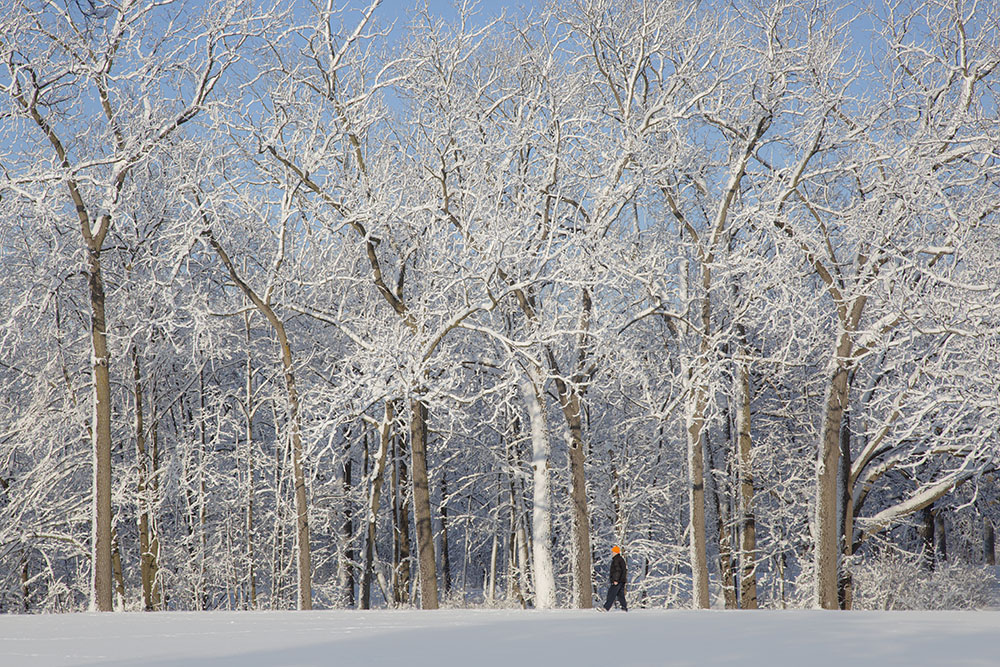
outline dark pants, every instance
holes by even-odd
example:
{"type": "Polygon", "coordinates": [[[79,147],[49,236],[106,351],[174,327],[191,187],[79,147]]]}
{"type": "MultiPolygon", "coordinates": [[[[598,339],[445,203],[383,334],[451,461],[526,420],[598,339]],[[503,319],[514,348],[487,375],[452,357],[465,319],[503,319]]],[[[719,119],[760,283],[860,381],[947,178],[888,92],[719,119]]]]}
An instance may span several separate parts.
{"type": "Polygon", "coordinates": [[[617,584],[611,584],[608,589],[607,598],[604,608],[609,611],[615,602],[616,598],[622,610],[627,612],[627,604],[625,596],[625,582],[620,582],[617,584]]]}

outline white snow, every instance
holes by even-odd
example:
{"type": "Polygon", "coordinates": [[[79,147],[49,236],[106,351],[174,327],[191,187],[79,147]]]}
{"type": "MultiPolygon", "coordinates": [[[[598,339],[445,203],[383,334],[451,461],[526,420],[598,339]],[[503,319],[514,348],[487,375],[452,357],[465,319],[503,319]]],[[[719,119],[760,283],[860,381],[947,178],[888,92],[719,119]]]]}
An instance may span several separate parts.
{"type": "Polygon", "coordinates": [[[975,666],[1000,665],[1000,611],[966,612],[888,612],[632,610],[628,613],[585,610],[512,611],[451,609],[435,611],[359,611],[57,614],[32,616],[0,615],[0,663],[3,667],[105,665],[244,667],[326,665],[389,665],[396,667],[463,665],[517,667],[528,665],[619,667],[629,665],[714,666],[718,665],[835,667],[869,665],[918,667],[924,665],[975,666]]]}

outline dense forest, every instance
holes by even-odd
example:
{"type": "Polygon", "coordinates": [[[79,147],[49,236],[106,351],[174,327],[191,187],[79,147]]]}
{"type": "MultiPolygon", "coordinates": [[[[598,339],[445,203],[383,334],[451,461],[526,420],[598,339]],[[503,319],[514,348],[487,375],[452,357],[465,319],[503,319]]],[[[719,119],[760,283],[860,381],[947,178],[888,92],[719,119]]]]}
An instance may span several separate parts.
{"type": "Polygon", "coordinates": [[[944,608],[997,605],[994,529],[1000,519],[1000,5],[970,0],[889,0],[842,7],[811,1],[567,0],[496,18],[465,1],[446,19],[424,9],[396,18],[372,2],[213,0],[1,0],[0,25],[0,612],[472,606],[590,607],[605,588],[611,545],[621,545],[629,565],[629,603],[637,607],[944,608]]]}

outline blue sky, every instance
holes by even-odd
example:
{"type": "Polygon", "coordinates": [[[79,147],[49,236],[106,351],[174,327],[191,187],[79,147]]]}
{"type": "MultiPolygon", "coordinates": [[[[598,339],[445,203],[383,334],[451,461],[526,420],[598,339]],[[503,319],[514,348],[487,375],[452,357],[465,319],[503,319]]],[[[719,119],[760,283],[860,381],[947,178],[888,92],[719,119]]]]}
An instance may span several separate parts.
{"type": "MultiPolygon", "coordinates": [[[[383,0],[376,12],[376,16],[380,17],[382,23],[391,22],[404,23],[407,13],[417,7],[426,5],[432,14],[450,18],[456,15],[455,6],[456,2],[460,4],[462,0],[383,0]]],[[[479,11],[485,18],[498,15],[503,9],[507,9],[509,13],[517,13],[520,7],[541,4],[531,0],[480,0],[477,4],[479,11]]],[[[347,5],[352,8],[364,8],[369,4],[369,0],[348,0],[347,5]]]]}

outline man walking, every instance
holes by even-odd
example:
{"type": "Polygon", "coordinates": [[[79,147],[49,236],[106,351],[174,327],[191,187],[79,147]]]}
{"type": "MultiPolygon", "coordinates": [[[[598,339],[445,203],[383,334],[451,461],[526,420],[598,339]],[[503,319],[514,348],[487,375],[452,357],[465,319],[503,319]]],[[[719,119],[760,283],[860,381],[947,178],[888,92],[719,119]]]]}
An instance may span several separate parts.
{"type": "Polygon", "coordinates": [[[627,604],[625,596],[625,590],[627,578],[627,566],[625,560],[622,556],[620,547],[616,545],[612,547],[613,556],[610,567],[610,584],[604,609],[609,612],[616,600],[616,598],[622,610],[627,612],[627,604]]]}

